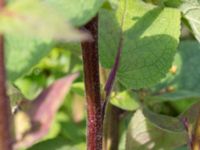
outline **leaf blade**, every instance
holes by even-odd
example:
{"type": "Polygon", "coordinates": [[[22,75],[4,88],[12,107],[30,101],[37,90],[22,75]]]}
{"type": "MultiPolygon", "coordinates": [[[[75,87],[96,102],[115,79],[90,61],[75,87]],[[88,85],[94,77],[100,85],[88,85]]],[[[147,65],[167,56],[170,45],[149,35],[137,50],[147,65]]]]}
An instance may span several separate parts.
{"type": "Polygon", "coordinates": [[[124,39],[122,52],[121,56],[120,65],[117,75],[119,81],[123,83],[127,88],[134,88],[138,89],[146,86],[150,86],[154,84],[164,77],[168,70],[171,66],[176,49],[179,40],[178,40],[180,33],[180,14],[177,10],[169,8],[163,9],[159,8],[155,8],[154,6],[137,1],[128,1],[130,0],[123,1],[121,0],[119,5],[120,7],[116,11],[116,12],[108,10],[100,10],[100,30],[99,34],[100,52],[100,61],[103,66],[107,68],[111,68],[114,63],[114,58],[116,54],[118,44],[120,40],[120,35],[121,29],[123,32],[123,39],[124,39]],[[172,16],[176,18],[175,20],[171,20],[172,16]],[[125,18],[123,19],[123,14],[125,14],[125,18]],[[123,20],[124,20],[123,26],[121,26],[123,20]],[[155,29],[158,29],[158,25],[160,29],[156,31],[155,29]],[[125,13],[123,13],[124,7],[125,9],[125,13]],[[169,29],[173,27],[173,31],[169,29]],[[152,46],[151,43],[155,43],[152,46]]]}

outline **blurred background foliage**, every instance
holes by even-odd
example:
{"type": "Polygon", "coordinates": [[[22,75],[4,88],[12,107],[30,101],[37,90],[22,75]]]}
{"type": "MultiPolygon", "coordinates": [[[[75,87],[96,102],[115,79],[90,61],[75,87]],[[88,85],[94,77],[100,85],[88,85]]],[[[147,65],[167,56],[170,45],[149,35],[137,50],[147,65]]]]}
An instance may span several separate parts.
{"type": "MultiPolygon", "coordinates": [[[[86,113],[85,109],[86,105],[84,95],[83,70],[81,54],[80,44],[76,43],[71,44],[67,44],[59,43],[57,47],[51,50],[51,52],[45,57],[34,67],[24,76],[16,80],[14,85],[10,86],[9,96],[12,103],[13,107],[17,105],[22,99],[32,100],[38,96],[40,92],[47,87],[57,79],[69,74],[76,72],[80,72],[79,76],[73,84],[69,92],[66,96],[64,102],[61,107],[57,113],[50,130],[48,134],[38,143],[27,149],[28,150],[43,150],[48,147],[49,150],[81,150],[86,149],[86,113]]],[[[120,127],[120,141],[119,149],[121,150],[125,149],[125,131],[128,127],[128,123],[134,110],[138,109],[138,104],[131,95],[126,92],[121,92],[116,95],[113,92],[112,97],[113,97],[111,103],[115,106],[121,107],[122,109],[129,110],[129,112],[124,111],[121,116],[120,127]]]]}
{"type": "MultiPolygon", "coordinates": [[[[132,146],[138,146],[136,150],[145,150],[145,144],[141,144],[145,137],[140,138],[140,134],[136,136],[131,134],[139,132],[142,129],[141,133],[148,137],[147,145],[153,143],[156,147],[152,150],[157,150],[162,147],[165,150],[170,150],[174,150],[174,145],[183,146],[175,150],[185,150],[187,141],[180,138],[180,143],[172,143],[175,138],[185,136],[185,131],[182,130],[183,125],[181,116],[185,111],[187,117],[187,111],[194,103],[198,107],[199,96],[199,86],[195,85],[200,82],[199,75],[199,45],[195,38],[199,40],[199,34],[192,32],[196,24],[187,18],[192,16],[182,15],[181,22],[181,41],[172,66],[169,70],[166,77],[157,84],[153,86],[139,89],[127,89],[118,79],[111,94],[110,106],[118,110],[119,137],[119,150],[128,150],[133,149],[132,146]],[[160,136],[166,137],[166,142],[162,143],[160,136]],[[180,129],[181,133],[173,132],[180,129]],[[138,128],[138,122],[140,122],[141,128],[138,128]],[[167,118],[163,122],[162,118],[167,118]],[[176,124],[178,119],[179,125],[176,124]],[[138,137],[140,141],[136,141],[138,137]],[[172,145],[171,149],[168,147],[172,145]],[[143,114],[141,113],[142,108],[143,114]]],[[[43,51],[41,55],[42,59],[32,68],[28,68],[29,71],[15,81],[14,84],[8,83],[8,93],[12,104],[13,110],[21,101],[25,99],[30,101],[34,99],[46,88],[55,81],[60,78],[78,71],[80,74],[73,84],[62,105],[57,113],[50,130],[48,134],[36,144],[26,150],[43,150],[47,148],[50,150],[81,150],[86,149],[86,109],[83,75],[83,70],[80,43],[63,44],[62,41],[53,43],[51,50],[43,51]]],[[[166,0],[144,0],[145,2],[168,7],[177,7],[183,11],[187,7],[179,8],[180,2],[179,0],[174,1],[166,0]]],[[[118,0],[109,0],[104,3],[102,7],[105,11],[110,11],[117,8],[118,0]]],[[[110,69],[100,68],[101,84],[102,92],[110,69]]],[[[81,25],[88,21],[88,17],[79,20],[78,24],[72,15],[72,23],[76,26],[81,25]]],[[[94,12],[92,10],[91,16],[94,15],[100,6],[93,4],[97,7],[94,12]]],[[[12,58],[10,58],[12,63],[11,68],[18,68],[13,65],[12,58]]],[[[35,52],[40,53],[39,49],[34,49],[35,52]]],[[[189,115],[189,119],[197,117],[189,115]]],[[[28,57],[33,57],[31,52],[28,57]]],[[[111,127],[115,125],[110,122],[111,127]]],[[[190,7],[190,2],[187,6],[190,7]]],[[[19,41],[14,42],[18,44],[19,41]]],[[[144,11],[150,11],[148,9],[144,11]]],[[[198,16],[195,11],[196,16],[198,16]]],[[[107,28],[107,23],[105,27],[107,28]]],[[[22,48],[24,47],[22,43],[22,48]]]]}
{"type": "MultiPolygon", "coordinates": [[[[85,117],[85,113],[84,86],[83,82],[81,53],[79,44],[75,43],[66,45],[64,44],[57,44],[60,45],[51,50],[50,54],[42,59],[39,64],[32,68],[30,72],[23,77],[19,79],[15,82],[15,86],[19,89],[25,98],[31,100],[37,97],[40,92],[54,81],[68,74],[75,72],[80,72],[81,74],[78,79],[74,82],[72,87],[70,91],[66,97],[64,102],[57,114],[53,124],[49,133],[44,139],[45,140],[29,149],[38,150],[42,150],[47,147],[53,150],[58,149],[85,149],[85,138],[86,134],[85,127],[86,122],[85,117]]],[[[13,101],[12,98],[16,98],[16,94],[20,93],[11,93],[11,101],[13,101]]]]}

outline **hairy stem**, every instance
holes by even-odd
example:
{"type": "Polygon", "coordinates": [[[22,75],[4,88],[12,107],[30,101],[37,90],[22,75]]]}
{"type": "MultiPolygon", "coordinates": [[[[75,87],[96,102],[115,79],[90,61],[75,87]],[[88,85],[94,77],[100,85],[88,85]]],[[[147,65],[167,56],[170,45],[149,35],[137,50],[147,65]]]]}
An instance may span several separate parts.
{"type": "MultiPolygon", "coordinates": [[[[10,116],[11,114],[10,109],[10,105],[9,100],[6,93],[6,76],[5,71],[4,54],[4,39],[2,35],[0,35],[0,150],[12,150],[12,139],[10,131],[10,121],[11,117],[10,116]]],[[[4,5],[4,1],[2,0],[0,0],[0,9],[2,9],[4,5]]]]}
{"type": "Polygon", "coordinates": [[[98,49],[98,17],[94,17],[86,26],[85,24],[85,29],[89,31],[93,37],[93,41],[89,42],[86,42],[82,43],[82,53],[83,57],[84,73],[84,77],[86,93],[87,107],[87,149],[90,150],[101,150],[102,148],[102,134],[103,130],[102,123],[103,117],[102,119],[101,100],[100,91],[99,70],[98,49]]]}

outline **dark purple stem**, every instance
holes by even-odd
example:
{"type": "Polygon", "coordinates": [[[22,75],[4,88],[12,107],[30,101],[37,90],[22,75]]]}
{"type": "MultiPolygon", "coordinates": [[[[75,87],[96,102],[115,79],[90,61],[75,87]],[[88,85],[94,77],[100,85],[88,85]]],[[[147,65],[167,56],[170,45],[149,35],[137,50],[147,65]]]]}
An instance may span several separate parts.
{"type": "Polygon", "coordinates": [[[86,26],[85,24],[85,29],[89,31],[93,37],[93,41],[87,42],[82,43],[82,53],[83,57],[84,73],[84,78],[86,94],[87,106],[87,149],[90,150],[102,150],[102,143],[103,125],[102,120],[103,120],[102,116],[101,101],[100,91],[99,70],[98,47],[98,17],[94,17],[86,26]]]}
{"type": "MultiPolygon", "coordinates": [[[[4,39],[2,35],[0,35],[0,150],[12,150],[12,139],[10,131],[10,121],[11,117],[10,116],[11,114],[10,109],[10,105],[9,100],[6,93],[6,75],[5,71],[4,54],[4,39]]],[[[0,9],[2,10],[4,6],[4,1],[2,0],[0,0],[0,9]]]]}

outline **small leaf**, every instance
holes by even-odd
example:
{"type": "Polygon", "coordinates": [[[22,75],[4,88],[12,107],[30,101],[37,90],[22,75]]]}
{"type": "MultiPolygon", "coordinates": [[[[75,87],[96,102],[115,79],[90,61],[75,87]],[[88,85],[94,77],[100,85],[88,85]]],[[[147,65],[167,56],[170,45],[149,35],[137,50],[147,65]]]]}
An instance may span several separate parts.
{"type": "Polygon", "coordinates": [[[180,7],[181,11],[182,10],[184,16],[188,21],[193,31],[194,35],[199,42],[200,42],[200,1],[198,0],[184,0],[181,6],[180,7]]]}
{"type": "Polygon", "coordinates": [[[117,94],[113,96],[111,95],[110,101],[111,103],[112,104],[122,109],[130,111],[136,110],[139,106],[139,105],[136,101],[133,96],[132,96],[127,92],[120,92],[122,93],[117,93],[117,94]]]}
{"type": "Polygon", "coordinates": [[[15,87],[15,86],[10,83],[8,83],[7,86],[7,94],[9,97],[10,103],[11,101],[11,106],[16,106],[16,105],[19,101],[24,99],[24,97],[20,90],[15,87]]]}
{"type": "Polygon", "coordinates": [[[118,70],[117,77],[121,83],[125,85],[128,88],[136,88],[136,89],[152,85],[156,83],[165,76],[172,64],[173,60],[178,44],[180,32],[180,13],[178,10],[170,8],[159,8],[149,4],[146,4],[138,0],[120,0],[118,9],[114,11],[102,9],[100,12],[100,19],[99,23],[100,29],[99,33],[100,59],[102,65],[107,68],[111,68],[114,64],[116,53],[118,50],[120,43],[122,43],[122,51],[120,61],[120,65],[118,70]]]}
{"type": "Polygon", "coordinates": [[[177,118],[169,116],[158,114],[151,111],[146,107],[143,108],[143,113],[146,118],[152,123],[163,130],[165,130],[169,132],[184,132],[185,130],[185,129],[181,120],[177,118]]]}
{"type": "Polygon", "coordinates": [[[58,80],[45,90],[33,101],[29,104],[21,107],[27,107],[24,111],[30,119],[32,124],[31,125],[31,129],[25,132],[26,134],[20,137],[24,137],[21,139],[16,139],[18,140],[15,144],[15,148],[21,148],[21,147],[25,148],[29,147],[38,141],[45,136],[48,132],[50,128],[56,113],[63,101],[65,96],[69,90],[71,85],[73,81],[77,78],[78,74],[76,73],[77,74],[72,74],[68,76],[58,80]]]}
{"type": "Polygon", "coordinates": [[[171,150],[182,145],[186,143],[186,135],[184,132],[178,133],[174,133],[165,131],[158,128],[145,119],[145,118],[141,110],[138,110],[134,115],[132,118],[128,128],[127,134],[126,145],[126,150],[160,150],[158,149],[167,150],[171,150]]]}

